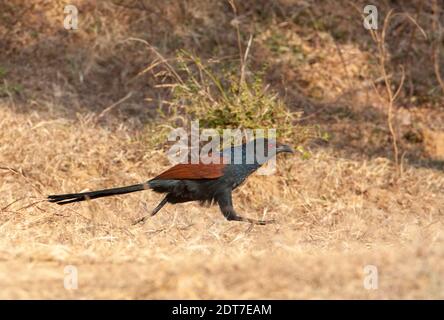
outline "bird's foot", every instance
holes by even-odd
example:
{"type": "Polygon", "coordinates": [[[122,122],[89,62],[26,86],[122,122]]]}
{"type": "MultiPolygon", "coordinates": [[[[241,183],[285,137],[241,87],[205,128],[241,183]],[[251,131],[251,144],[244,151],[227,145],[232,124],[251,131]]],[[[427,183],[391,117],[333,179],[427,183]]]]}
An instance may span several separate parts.
{"type": "Polygon", "coordinates": [[[147,216],[143,216],[145,217],[142,217],[138,219],[136,219],[133,223],[133,225],[138,225],[136,224],[143,223],[141,224],[145,223],[145,222],[147,218],[147,216]]]}
{"type": "Polygon", "coordinates": [[[277,222],[273,219],[274,220],[259,220],[251,219],[247,219],[246,223],[247,222],[248,222],[252,224],[260,225],[264,225],[271,224],[277,222]]]}
{"type": "Polygon", "coordinates": [[[275,220],[258,220],[244,217],[236,215],[231,215],[226,217],[228,218],[226,219],[233,221],[238,221],[245,222],[257,225],[263,225],[275,223],[275,220]]]}

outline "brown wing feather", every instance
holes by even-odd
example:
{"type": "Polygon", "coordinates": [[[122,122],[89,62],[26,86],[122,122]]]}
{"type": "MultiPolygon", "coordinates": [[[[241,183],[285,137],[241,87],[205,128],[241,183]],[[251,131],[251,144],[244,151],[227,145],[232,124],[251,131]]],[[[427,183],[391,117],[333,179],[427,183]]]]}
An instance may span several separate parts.
{"type": "Polygon", "coordinates": [[[170,168],[153,179],[154,180],[161,180],[172,179],[179,180],[188,179],[192,180],[201,179],[216,179],[223,176],[223,170],[226,165],[221,162],[220,164],[213,164],[215,163],[205,164],[200,163],[198,164],[178,164],[170,168]]]}

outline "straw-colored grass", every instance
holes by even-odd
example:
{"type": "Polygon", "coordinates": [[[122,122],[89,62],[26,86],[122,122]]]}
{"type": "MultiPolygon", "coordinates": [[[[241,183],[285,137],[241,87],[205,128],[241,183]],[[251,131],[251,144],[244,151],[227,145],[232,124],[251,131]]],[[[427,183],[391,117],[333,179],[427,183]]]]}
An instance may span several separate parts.
{"type": "Polygon", "coordinates": [[[444,287],[442,276],[444,269],[443,202],[444,176],[435,170],[407,167],[398,187],[388,185],[393,172],[390,162],[382,158],[367,161],[343,159],[330,150],[317,151],[308,162],[295,157],[278,159],[279,173],[273,176],[254,176],[235,193],[235,203],[240,212],[251,217],[276,218],[276,225],[250,227],[246,224],[225,221],[216,207],[204,208],[194,204],[168,206],[143,226],[132,226],[133,219],[144,214],[159,201],[159,196],[149,191],[61,207],[41,201],[46,194],[76,191],[129,184],[146,180],[169,165],[161,152],[148,150],[140,143],[131,140],[131,133],[125,128],[109,130],[93,125],[85,120],[46,120],[37,115],[19,115],[2,105],[0,109],[0,189],[2,196],[0,200],[0,270],[1,298],[442,298],[444,287]],[[379,289],[370,291],[363,287],[365,265],[377,265],[379,272],[379,289]],[[64,288],[64,268],[68,264],[78,268],[79,288],[71,291],[64,288]]]}
{"type": "MultiPolygon", "coordinates": [[[[429,35],[427,41],[410,22],[396,21],[387,33],[388,67],[393,84],[399,84],[398,66],[405,66],[405,84],[397,103],[394,119],[403,173],[396,181],[385,108],[372,86],[384,89],[377,63],[377,50],[368,31],[363,28],[360,8],[368,2],[279,0],[275,1],[237,1],[237,18],[227,1],[74,1],[80,10],[79,30],[73,32],[62,29],[64,1],[13,0],[0,4],[0,252],[0,298],[379,298],[444,298],[444,165],[423,152],[421,128],[444,131],[443,92],[436,76],[443,70],[444,53],[439,46],[441,26],[435,18],[443,13],[424,1],[377,2],[381,18],[391,9],[409,13],[429,35]],[[148,213],[162,197],[149,191],[63,206],[44,202],[47,194],[92,190],[144,182],[170,166],[158,137],[176,123],[168,111],[171,101],[186,107],[178,116],[196,116],[218,121],[206,108],[227,106],[212,95],[199,101],[200,89],[206,89],[197,67],[198,91],[171,93],[171,88],[159,86],[178,82],[167,74],[159,55],[176,67],[177,50],[185,50],[207,65],[221,67],[213,72],[239,70],[245,82],[259,78],[269,89],[267,103],[257,105],[253,116],[274,105],[280,116],[289,112],[302,115],[283,122],[265,122],[265,126],[312,127],[328,133],[329,140],[304,143],[306,161],[299,156],[279,155],[277,175],[252,177],[234,193],[235,208],[246,217],[276,219],[276,225],[258,226],[226,221],[217,207],[202,207],[193,203],[167,206],[144,225],[132,225],[133,220],[148,213]],[[376,291],[364,288],[365,266],[376,265],[379,279],[376,291]],[[78,273],[78,290],[64,288],[65,266],[76,266],[78,273]],[[146,47],[148,42],[159,54],[146,47]]],[[[256,121],[244,114],[244,101],[256,101],[255,93],[243,100],[230,99],[231,114],[239,116],[235,126],[256,121]]],[[[295,147],[300,143],[289,134],[284,136],[295,147]]]]}

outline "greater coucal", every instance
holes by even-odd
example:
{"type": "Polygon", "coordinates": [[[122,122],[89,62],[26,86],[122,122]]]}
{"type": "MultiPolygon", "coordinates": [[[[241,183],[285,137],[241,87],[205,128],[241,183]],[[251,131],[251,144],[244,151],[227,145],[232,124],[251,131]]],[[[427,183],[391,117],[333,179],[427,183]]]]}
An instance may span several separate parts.
{"type": "MultiPolygon", "coordinates": [[[[247,177],[257,170],[263,164],[278,153],[285,152],[294,153],[288,145],[278,143],[273,139],[260,138],[241,145],[228,148],[217,154],[220,159],[219,163],[178,164],[145,183],[129,186],[89,192],[48,196],[48,201],[62,205],[70,203],[150,189],[156,192],[166,194],[162,201],[152,211],[151,215],[155,215],[166,203],[182,203],[192,201],[199,201],[203,204],[217,202],[221,211],[227,220],[234,221],[241,221],[264,225],[273,221],[269,220],[255,220],[238,215],[233,207],[232,198],[232,191],[245,181],[247,177]]],[[[145,221],[146,216],[135,222],[145,221]]]]}

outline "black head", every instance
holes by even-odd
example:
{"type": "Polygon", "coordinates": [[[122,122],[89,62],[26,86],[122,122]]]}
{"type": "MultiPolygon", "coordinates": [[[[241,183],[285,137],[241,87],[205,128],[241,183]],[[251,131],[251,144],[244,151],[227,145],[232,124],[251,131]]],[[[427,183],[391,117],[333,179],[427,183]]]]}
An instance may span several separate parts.
{"type": "Polygon", "coordinates": [[[285,144],[279,142],[274,139],[268,139],[264,138],[264,139],[257,139],[255,140],[261,142],[259,141],[263,140],[264,145],[265,153],[268,157],[271,157],[277,154],[282,153],[294,153],[294,152],[291,147],[285,144]]]}
{"type": "Polygon", "coordinates": [[[288,145],[280,143],[281,142],[276,142],[276,154],[281,153],[294,153],[293,149],[288,145]]]}
{"type": "Polygon", "coordinates": [[[246,154],[248,154],[256,160],[256,162],[263,163],[269,159],[280,153],[294,153],[290,146],[281,143],[272,138],[258,138],[251,141],[244,145],[246,154]]]}

